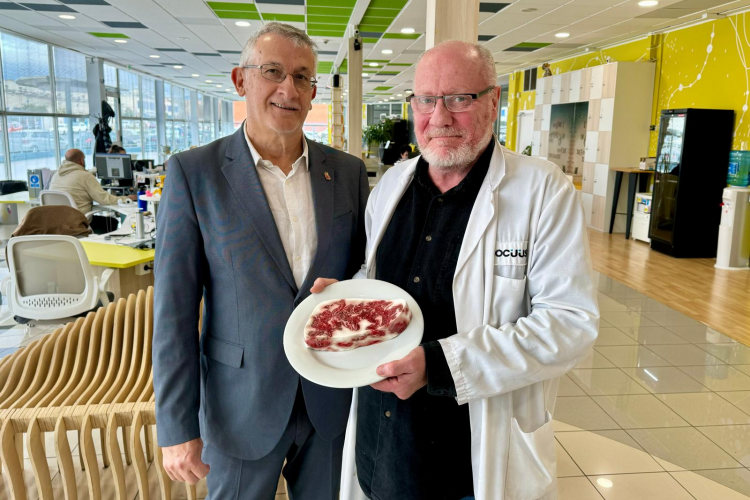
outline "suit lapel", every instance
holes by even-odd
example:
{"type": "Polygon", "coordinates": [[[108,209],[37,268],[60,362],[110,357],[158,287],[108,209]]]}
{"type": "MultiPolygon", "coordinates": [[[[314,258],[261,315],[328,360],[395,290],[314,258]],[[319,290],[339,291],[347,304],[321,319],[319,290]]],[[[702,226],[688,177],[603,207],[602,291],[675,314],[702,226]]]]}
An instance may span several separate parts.
{"type": "Polygon", "coordinates": [[[297,288],[275,221],[271,212],[251,154],[247,146],[244,125],[235,133],[227,149],[226,155],[229,161],[222,167],[222,172],[243,209],[248,219],[279,269],[292,288],[296,292],[297,288]]]}
{"type": "Polygon", "coordinates": [[[316,223],[317,237],[317,248],[309,270],[298,293],[298,298],[308,292],[318,275],[318,271],[327,257],[331,240],[334,211],[334,191],[336,179],[335,170],[331,164],[326,165],[326,156],[316,143],[308,140],[308,162],[316,223]]]}

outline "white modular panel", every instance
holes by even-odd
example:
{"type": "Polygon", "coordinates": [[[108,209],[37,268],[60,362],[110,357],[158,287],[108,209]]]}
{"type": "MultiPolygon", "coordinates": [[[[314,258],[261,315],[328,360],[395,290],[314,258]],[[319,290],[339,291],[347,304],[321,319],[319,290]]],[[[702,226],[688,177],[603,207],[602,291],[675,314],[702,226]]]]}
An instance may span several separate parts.
{"type": "Polygon", "coordinates": [[[571,73],[570,82],[570,87],[569,102],[575,102],[579,101],[580,97],[580,89],[581,75],[581,71],[575,71],[571,73]]]}
{"type": "Polygon", "coordinates": [[[533,133],[532,148],[532,156],[538,157],[540,152],[541,135],[541,131],[534,131],[533,133]]]}
{"type": "Polygon", "coordinates": [[[546,82],[549,80],[546,78],[542,78],[537,80],[537,84],[535,94],[535,106],[541,106],[544,102],[544,93],[546,82]]]}
{"type": "Polygon", "coordinates": [[[585,148],[584,161],[587,162],[596,163],[598,154],[598,132],[587,132],[586,135],[585,148]]]}
{"type": "Polygon", "coordinates": [[[560,99],[562,88],[562,75],[556,75],[552,77],[551,102],[553,104],[560,104],[560,99]]]}
{"type": "Polygon", "coordinates": [[[608,98],[600,100],[600,110],[599,125],[598,130],[603,132],[606,131],[612,131],[613,120],[614,114],[614,98],[608,98]]]}
{"type": "Polygon", "coordinates": [[[606,197],[607,193],[607,187],[609,172],[609,166],[606,164],[596,164],[595,169],[595,173],[593,190],[593,194],[599,196],[606,197]]]}

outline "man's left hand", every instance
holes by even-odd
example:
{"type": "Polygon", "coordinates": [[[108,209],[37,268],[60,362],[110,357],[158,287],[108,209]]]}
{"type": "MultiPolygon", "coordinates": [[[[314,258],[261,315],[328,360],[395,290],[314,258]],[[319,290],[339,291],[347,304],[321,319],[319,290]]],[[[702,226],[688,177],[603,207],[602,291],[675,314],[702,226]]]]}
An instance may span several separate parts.
{"type": "Polygon", "coordinates": [[[420,346],[411,351],[407,356],[400,360],[395,361],[379,366],[376,371],[379,376],[387,377],[386,379],[370,386],[373,388],[380,391],[394,393],[400,400],[405,400],[412,396],[415,392],[427,384],[426,363],[424,349],[420,346]]]}

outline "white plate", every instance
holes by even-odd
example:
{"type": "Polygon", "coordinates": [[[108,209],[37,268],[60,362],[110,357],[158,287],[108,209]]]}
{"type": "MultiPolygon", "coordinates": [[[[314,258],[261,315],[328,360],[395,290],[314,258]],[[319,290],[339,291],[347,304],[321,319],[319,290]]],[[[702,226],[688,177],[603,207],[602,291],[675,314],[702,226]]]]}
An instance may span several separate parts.
{"type": "Polygon", "coordinates": [[[339,282],[329,286],[321,293],[311,295],[298,305],[287,322],[284,334],[284,350],[291,365],[300,375],[317,384],[334,388],[352,388],[366,386],[384,379],[375,372],[379,365],[405,357],[412,350],[420,345],[424,327],[424,323],[421,310],[415,300],[405,291],[394,285],[383,281],[366,279],[359,279],[339,282]],[[412,313],[411,321],[403,333],[389,341],[348,351],[333,352],[312,350],[306,347],[304,340],[304,328],[312,312],[319,303],[330,300],[350,298],[395,300],[400,298],[406,301],[412,313]]]}

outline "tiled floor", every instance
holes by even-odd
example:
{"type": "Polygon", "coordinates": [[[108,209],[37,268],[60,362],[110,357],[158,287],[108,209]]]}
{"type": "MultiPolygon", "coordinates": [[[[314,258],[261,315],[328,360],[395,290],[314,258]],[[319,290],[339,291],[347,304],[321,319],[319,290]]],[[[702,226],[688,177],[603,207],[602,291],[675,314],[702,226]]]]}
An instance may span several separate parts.
{"type": "MultiPolygon", "coordinates": [[[[603,275],[596,273],[602,317],[599,337],[593,349],[581,363],[562,378],[554,415],[555,423],[560,500],[750,500],[750,348],[743,345],[603,275]]],[[[0,358],[54,330],[54,324],[29,328],[14,326],[3,308],[0,312],[0,358]]],[[[184,498],[184,490],[176,487],[173,498],[184,498]]],[[[128,492],[134,491],[134,478],[131,473],[128,492]]],[[[81,474],[79,491],[85,491],[84,478],[81,474]]],[[[0,500],[6,500],[4,488],[0,488],[0,500]]],[[[199,497],[205,496],[205,486],[200,486],[199,497]]],[[[277,500],[286,499],[286,494],[278,493],[277,500]]]]}

